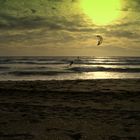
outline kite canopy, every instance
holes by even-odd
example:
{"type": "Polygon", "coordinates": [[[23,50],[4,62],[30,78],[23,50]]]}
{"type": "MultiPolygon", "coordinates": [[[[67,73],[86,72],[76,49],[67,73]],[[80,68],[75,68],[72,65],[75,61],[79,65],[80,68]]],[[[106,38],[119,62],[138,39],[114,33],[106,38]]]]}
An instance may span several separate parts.
{"type": "Polygon", "coordinates": [[[98,40],[97,45],[97,46],[101,45],[103,41],[103,37],[99,35],[96,36],[98,40]]]}

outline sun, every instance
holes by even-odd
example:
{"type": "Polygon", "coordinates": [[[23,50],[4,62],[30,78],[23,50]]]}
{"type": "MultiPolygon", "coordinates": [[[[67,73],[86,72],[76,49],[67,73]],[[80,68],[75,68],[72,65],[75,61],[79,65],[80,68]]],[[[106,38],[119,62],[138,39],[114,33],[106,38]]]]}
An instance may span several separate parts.
{"type": "Polygon", "coordinates": [[[120,18],[121,14],[121,7],[122,5],[121,0],[81,0],[81,5],[84,13],[91,19],[92,19],[93,23],[97,25],[107,25],[111,24],[116,20],[120,18]]]}

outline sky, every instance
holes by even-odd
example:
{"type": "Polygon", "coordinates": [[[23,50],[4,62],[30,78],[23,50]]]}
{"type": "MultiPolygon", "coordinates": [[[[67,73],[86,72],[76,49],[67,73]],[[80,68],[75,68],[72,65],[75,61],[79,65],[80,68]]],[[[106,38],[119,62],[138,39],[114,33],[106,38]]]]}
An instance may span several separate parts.
{"type": "MultiPolygon", "coordinates": [[[[106,24],[97,24],[98,14],[100,19],[101,17],[99,12],[95,7],[99,7],[101,13],[105,13],[106,9],[104,8],[111,9],[114,5],[110,5],[110,0],[100,0],[101,4],[96,5],[94,6],[94,2],[90,4],[91,0],[87,3],[83,0],[21,0],[23,1],[15,0],[0,0],[0,56],[54,56],[140,56],[140,1],[138,0],[114,0],[114,2],[121,1],[121,6],[117,10],[119,14],[114,20],[106,24]],[[104,39],[102,45],[97,46],[97,40],[96,35],[102,35],[104,39]]],[[[110,11],[103,17],[113,17],[113,13],[115,16],[115,11],[110,11]]],[[[106,23],[103,20],[102,23],[106,23]]]]}

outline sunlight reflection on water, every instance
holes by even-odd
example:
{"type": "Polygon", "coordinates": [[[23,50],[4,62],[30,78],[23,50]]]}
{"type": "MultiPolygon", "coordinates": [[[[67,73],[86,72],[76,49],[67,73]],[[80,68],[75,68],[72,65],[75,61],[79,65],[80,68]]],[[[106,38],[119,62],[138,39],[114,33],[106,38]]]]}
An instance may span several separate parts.
{"type": "Polygon", "coordinates": [[[4,81],[11,80],[15,81],[16,80],[62,80],[91,79],[132,79],[139,78],[140,80],[140,57],[107,57],[103,58],[99,57],[82,57],[78,58],[72,57],[1,57],[0,62],[0,80],[4,81]],[[71,66],[69,65],[72,60],[75,63],[71,66]]]}

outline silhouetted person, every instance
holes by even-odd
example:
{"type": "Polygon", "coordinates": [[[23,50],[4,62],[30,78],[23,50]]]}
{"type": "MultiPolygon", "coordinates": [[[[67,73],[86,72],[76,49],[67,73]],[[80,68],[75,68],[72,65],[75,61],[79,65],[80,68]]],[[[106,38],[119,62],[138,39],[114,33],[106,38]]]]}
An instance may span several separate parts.
{"type": "Polygon", "coordinates": [[[72,66],[74,62],[75,61],[70,61],[69,67],[70,66],[72,66]]]}
{"type": "Polygon", "coordinates": [[[77,58],[78,62],[80,59],[79,55],[77,58]]]}

